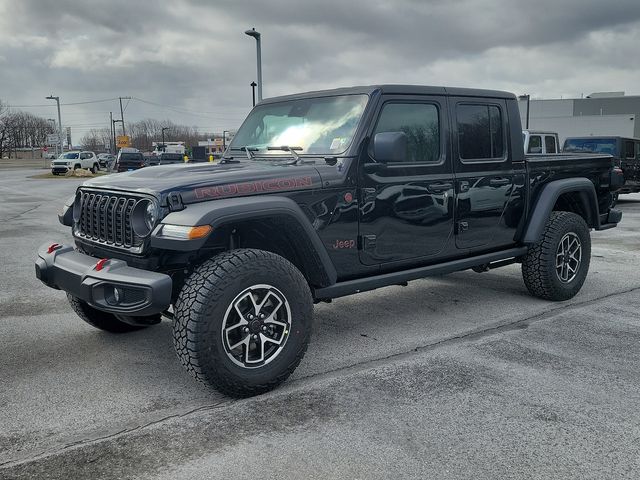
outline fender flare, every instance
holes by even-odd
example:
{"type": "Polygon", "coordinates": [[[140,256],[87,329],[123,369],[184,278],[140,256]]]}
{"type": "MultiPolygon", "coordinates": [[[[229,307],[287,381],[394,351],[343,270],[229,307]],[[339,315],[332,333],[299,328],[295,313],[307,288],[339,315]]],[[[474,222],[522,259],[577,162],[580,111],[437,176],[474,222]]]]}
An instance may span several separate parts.
{"type": "Polygon", "coordinates": [[[337,272],[320,238],[307,217],[295,201],[287,197],[271,196],[254,196],[235,198],[219,199],[187,205],[185,209],[180,211],[169,213],[154,231],[151,237],[151,246],[160,249],[184,251],[194,251],[203,247],[208,239],[188,240],[169,239],[159,235],[162,224],[184,225],[188,226],[211,225],[214,231],[223,225],[238,221],[272,217],[283,217],[296,226],[296,239],[311,256],[316,268],[320,269],[323,286],[334,284],[337,279],[337,272]]]}
{"type": "Polygon", "coordinates": [[[598,201],[594,185],[589,179],[582,177],[550,181],[543,187],[534,204],[523,234],[521,241],[526,244],[533,244],[538,242],[542,236],[545,226],[558,199],[562,195],[568,193],[578,193],[580,200],[587,214],[587,223],[590,228],[598,228],[600,224],[598,201]]]}

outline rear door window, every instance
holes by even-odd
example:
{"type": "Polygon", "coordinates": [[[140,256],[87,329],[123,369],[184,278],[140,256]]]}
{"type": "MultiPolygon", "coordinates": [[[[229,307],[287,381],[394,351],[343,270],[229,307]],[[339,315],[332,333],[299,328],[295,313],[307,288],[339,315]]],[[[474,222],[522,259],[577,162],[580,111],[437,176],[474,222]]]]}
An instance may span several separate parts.
{"type": "Polygon", "coordinates": [[[500,107],[496,105],[478,104],[458,104],[456,109],[459,155],[462,161],[504,160],[505,155],[504,134],[504,126],[502,113],[500,107]]]}

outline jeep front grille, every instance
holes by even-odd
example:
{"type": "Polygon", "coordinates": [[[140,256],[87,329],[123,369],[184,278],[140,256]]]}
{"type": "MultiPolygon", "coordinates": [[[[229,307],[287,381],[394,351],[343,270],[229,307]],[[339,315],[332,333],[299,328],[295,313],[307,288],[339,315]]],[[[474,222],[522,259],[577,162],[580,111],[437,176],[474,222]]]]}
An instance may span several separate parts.
{"type": "Polygon", "coordinates": [[[140,251],[143,244],[143,239],[136,235],[132,228],[131,215],[134,207],[140,198],[133,196],[100,191],[80,190],[80,211],[79,220],[76,225],[76,235],[80,238],[113,247],[131,249],[140,251]]]}

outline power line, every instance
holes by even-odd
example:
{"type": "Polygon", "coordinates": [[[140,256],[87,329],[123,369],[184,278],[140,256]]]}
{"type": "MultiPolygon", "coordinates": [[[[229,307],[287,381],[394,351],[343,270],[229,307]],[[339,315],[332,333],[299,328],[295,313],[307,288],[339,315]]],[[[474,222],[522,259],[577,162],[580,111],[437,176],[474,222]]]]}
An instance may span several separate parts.
{"type": "Polygon", "coordinates": [[[216,112],[195,111],[178,107],[156,103],[136,97],[133,97],[133,99],[143,103],[159,107],[179,113],[186,114],[203,117],[204,118],[210,118],[215,120],[236,118],[241,119],[245,117],[243,116],[234,117],[229,115],[214,113],[216,112]],[[209,114],[211,115],[203,115],[203,113],[209,114]]]}
{"type": "MultiPolygon", "coordinates": [[[[118,100],[117,96],[116,98],[103,99],[79,102],[61,103],[60,106],[70,106],[90,104],[101,103],[118,100]]],[[[27,108],[48,107],[52,107],[56,105],[50,104],[31,104],[29,105],[7,105],[8,107],[13,108],[27,108]]]]}

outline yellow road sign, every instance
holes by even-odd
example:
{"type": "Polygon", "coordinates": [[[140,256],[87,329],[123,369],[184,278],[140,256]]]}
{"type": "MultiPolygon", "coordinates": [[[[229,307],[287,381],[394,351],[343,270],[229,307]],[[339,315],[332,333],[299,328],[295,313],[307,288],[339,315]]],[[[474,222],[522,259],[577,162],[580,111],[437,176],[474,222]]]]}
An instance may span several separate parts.
{"type": "Polygon", "coordinates": [[[117,147],[120,148],[130,147],[130,140],[129,136],[125,135],[120,135],[122,136],[117,136],[117,147]]]}

